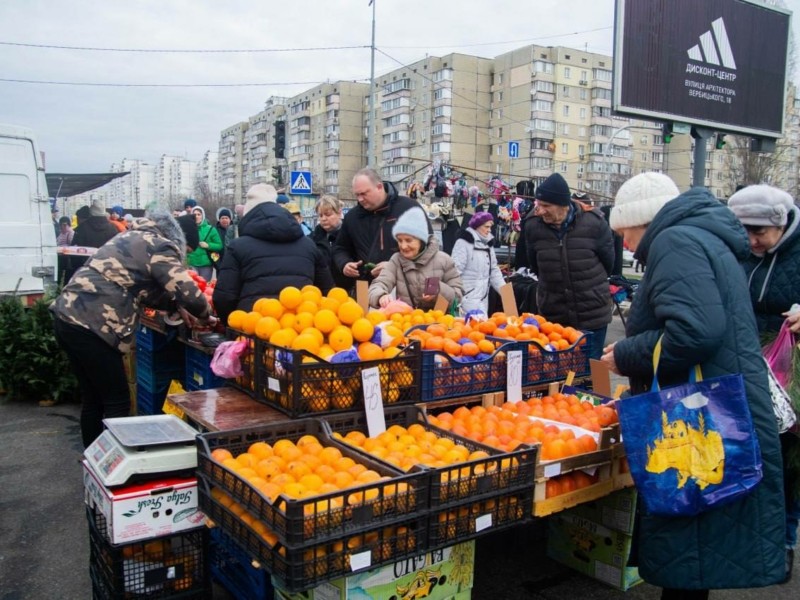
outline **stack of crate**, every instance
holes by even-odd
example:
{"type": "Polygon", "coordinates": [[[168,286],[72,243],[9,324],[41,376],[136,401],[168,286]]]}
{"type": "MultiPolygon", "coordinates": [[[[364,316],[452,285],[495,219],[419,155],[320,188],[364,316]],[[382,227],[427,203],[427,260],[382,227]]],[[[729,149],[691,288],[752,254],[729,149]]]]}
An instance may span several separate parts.
{"type": "Polygon", "coordinates": [[[184,358],[184,345],[177,340],[173,331],[168,334],[161,333],[147,327],[139,325],[136,334],[136,381],[137,415],[150,415],[160,413],[165,398],[171,381],[175,379],[183,382],[185,369],[184,358]]]}

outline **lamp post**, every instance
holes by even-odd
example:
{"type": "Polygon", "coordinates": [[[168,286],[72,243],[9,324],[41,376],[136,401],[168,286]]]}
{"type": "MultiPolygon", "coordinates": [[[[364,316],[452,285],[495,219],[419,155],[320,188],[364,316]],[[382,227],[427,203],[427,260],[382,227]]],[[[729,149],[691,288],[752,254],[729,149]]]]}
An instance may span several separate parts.
{"type": "Polygon", "coordinates": [[[375,7],[376,3],[375,0],[370,0],[369,5],[372,6],[372,26],[371,49],[371,65],[370,78],[369,101],[368,130],[368,139],[367,158],[366,162],[367,166],[371,166],[373,158],[374,146],[374,118],[375,106],[374,96],[375,74],[375,7]]]}
{"type": "Polygon", "coordinates": [[[603,155],[603,162],[605,169],[605,195],[607,199],[610,198],[611,190],[611,180],[609,166],[608,162],[610,150],[611,150],[613,142],[618,135],[623,131],[629,130],[633,124],[629,124],[614,130],[607,143],[607,146],[603,155]]]}

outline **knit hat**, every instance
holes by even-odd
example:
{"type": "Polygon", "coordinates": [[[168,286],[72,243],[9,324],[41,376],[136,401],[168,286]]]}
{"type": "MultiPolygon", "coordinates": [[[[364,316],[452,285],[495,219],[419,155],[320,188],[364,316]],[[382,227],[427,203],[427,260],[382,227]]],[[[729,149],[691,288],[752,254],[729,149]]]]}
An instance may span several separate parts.
{"type": "Polygon", "coordinates": [[[769,185],[761,184],[745,187],[733,194],[728,201],[728,206],[743,225],[764,226],[786,226],[787,218],[794,205],[791,195],[780,189],[769,185]]]}
{"type": "Polygon", "coordinates": [[[301,212],[300,208],[297,203],[292,202],[288,202],[288,203],[283,204],[283,209],[284,208],[291,214],[295,215],[297,214],[301,214],[301,212]]]}
{"type": "Polygon", "coordinates": [[[491,214],[487,212],[478,212],[471,217],[469,221],[469,227],[475,230],[484,224],[488,222],[493,222],[493,218],[491,214]]]}
{"type": "Polygon", "coordinates": [[[232,220],[232,213],[230,209],[224,207],[219,209],[218,209],[215,216],[218,222],[222,217],[227,217],[232,220]]]}
{"type": "Polygon", "coordinates": [[[277,195],[276,202],[279,204],[286,204],[290,202],[289,198],[284,194],[283,195],[282,193],[277,195]]]}
{"type": "Polygon", "coordinates": [[[680,195],[680,191],[672,179],[662,173],[646,172],[635,176],[624,183],[617,192],[614,206],[611,212],[609,223],[611,228],[616,231],[625,228],[648,225],[666,203],[680,195]]]}
{"type": "Polygon", "coordinates": [[[260,183],[250,187],[246,195],[246,202],[243,211],[243,216],[259,204],[266,202],[274,203],[277,199],[277,192],[273,185],[260,183]]]}
{"type": "Polygon", "coordinates": [[[120,205],[116,205],[111,208],[111,211],[120,217],[123,217],[124,213],[124,208],[120,205]]]}
{"type": "Polygon", "coordinates": [[[124,215],[124,219],[126,222],[127,223],[132,223],[134,219],[133,215],[129,213],[128,213],[124,215]]]}
{"type": "Polygon", "coordinates": [[[191,209],[197,206],[197,202],[195,199],[189,198],[184,201],[184,209],[191,209]]]}
{"type": "Polygon", "coordinates": [[[427,243],[429,235],[428,224],[426,215],[423,209],[419,207],[412,207],[403,213],[397,220],[392,230],[393,237],[397,238],[397,234],[407,234],[423,241],[423,243],[427,243]]]}
{"type": "Polygon", "coordinates": [[[98,217],[99,216],[107,217],[108,216],[101,200],[96,199],[92,201],[91,206],[89,210],[90,212],[90,216],[98,217]]]}
{"type": "Polygon", "coordinates": [[[76,211],[76,215],[79,219],[84,220],[92,216],[89,206],[85,205],[81,207],[76,211]]]}
{"type": "Polygon", "coordinates": [[[565,179],[558,173],[554,173],[536,188],[535,198],[543,202],[560,206],[568,206],[570,203],[570,189],[565,179]]]}

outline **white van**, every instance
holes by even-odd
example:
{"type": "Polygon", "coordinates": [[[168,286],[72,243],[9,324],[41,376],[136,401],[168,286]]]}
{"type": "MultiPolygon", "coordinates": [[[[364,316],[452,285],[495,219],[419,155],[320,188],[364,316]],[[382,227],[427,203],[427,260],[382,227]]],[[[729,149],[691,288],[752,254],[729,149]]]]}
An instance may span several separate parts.
{"type": "Polygon", "coordinates": [[[56,250],[56,239],[42,158],[32,131],[24,127],[0,124],[0,296],[16,292],[27,306],[47,292],[55,290],[57,257],[56,250]]]}

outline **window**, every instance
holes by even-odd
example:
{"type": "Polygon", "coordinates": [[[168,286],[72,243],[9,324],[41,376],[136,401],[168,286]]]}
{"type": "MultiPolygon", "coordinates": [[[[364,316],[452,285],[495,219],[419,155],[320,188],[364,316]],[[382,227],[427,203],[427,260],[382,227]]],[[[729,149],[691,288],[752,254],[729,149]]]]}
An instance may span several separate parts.
{"type": "Polygon", "coordinates": [[[565,85],[563,87],[562,85],[561,96],[564,98],[569,98],[570,96],[570,87],[565,85]]]}
{"type": "Polygon", "coordinates": [[[533,68],[534,72],[538,73],[553,74],[553,63],[547,62],[540,60],[536,60],[533,64],[533,68]]]}
{"type": "Polygon", "coordinates": [[[611,118],[611,109],[608,107],[592,106],[592,112],[593,116],[607,118],[611,118]]]}
{"type": "Polygon", "coordinates": [[[579,158],[583,158],[585,155],[585,145],[581,144],[580,146],[579,144],[578,150],[579,158]]]}
{"type": "Polygon", "coordinates": [[[503,129],[502,127],[498,127],[498,133],[497,137],[502,139],[503,137],[503,129]]]}
{"type": "Polygon", "coordinates": [[[564,154],[568,154],[569,152],[569,144],[567,143],[562,143],[561,146],[561,153],[564,154]]]}
{"type": "Polygon", "coordinates": [[[501,72],[502,73],[496,73],[494,78],[495,82],[495,85],[502,85],[503,83],[503,75],[505,75],[501,72]]]}
{"type": "Polygon", "coordinates": [[[648,143],[648,136],[646,135],[642,135],[640,138],[640,144],[646,146],[648,143]]]}
{"type": "Polygon", "coordinates": [[[566,123],[562,124],[561,125],[562,134],[566,136],[570,134],[570,125],[566,123]]]}
{"type": "Polygon", "coordinates": [[[581,107],[579,110],[579,117],[582,119],[586,119],[587,113],[587,112],[585,107],[581,107]]]}
{"type": "Polygon", "coordinates": [[[568,117],[570,112],[570,108],[569,105],[564,104],[562,108],[562,114],[564,117],[568,117]]]}
{"type": "Polygon", "coordinates": [[[582,137],[586,137],[587,133],[586,132],[586,127],[582,126],[580,127],[579,128],[579,136],[582,137]]]}
{"type": "Polygon", "coordinates": [[[532,157],[530,163],[530,168],[535,169],[543,169],[552,170],[552,161],[550,158],[542,157],[532,157]]]}
{"type": "Polygon", "coordinates": [[[402,106],[410,106],[407,98],[396,97],[382,102],[381,107],[382,111],[386,112],[395,109],[399,108],[402,106]]]}
{"type": "Polygon", "coordinates": [[[564,67],[564,78],[566,79],[570,79],[571,77],[571,71],[570,67],[564,67]]]}
{"type": "Polygon", "coordinates": [[[434,82],[438,82],[446,80],[453,80],[453,72],[451,68],[446,68],[441,70],[434,73],[433,74],[432,78],[434,82]]]}
{"type": "Polygon", "coordinates": [[[411,82],[409,78],[405,78],[390,83],[384,86],[383,90],[384,94],[389,94],[397,91],[404,90],[411,90],[411,82]]]}
{"type": "Polygon", "coordinates": [[[433,118],[442,117],[449,117],[451,114],[451,107],[446,105],[442,105],[444,106],[439,106],[434,108],[433,113],[433,118]]]}
{"type": "Polygon", "coordinates": [[[559,166],[562,173],[566,173],[568,170],[568,164],[565,162],[561,162],[559,166]]]}
{"type": "Polygon", "coordinates": [[[534,119],[532,122],[532,129],[553,132],[555,131],[555,122],[551,120],[539,119],[534,119]]]}
{"type": "Polygon", "coordinates": [[[648,156],[647,152],[642,152],[641,155],[641,161],[643,162],[647,162],[648,158],[648,156]]]}
{"type": "Polygon", "coordinates": [[[531,146],[532,150],[549,150],[549,147],[552,142],[550,140],[539,138],[531,138],[531,146]]]}
{"type": "Polygon", "coordinates": [[[537,100],[539,99],[533,101],[533,110],[535,111],[552,112],[553,107],[553,103],[545,100],[537,100]]]}
{"type": "Polygon", "coordinates": [[[594,68],[593,71],[593,78],[600,81],[608,82],[612,82],[612,71],[606,69],[594,68]]]}
{"type": "Polygon", "coordinates": [[[534,90],[538,92],[554,93],[554,86],[553,82],[545,81],[541,80],[537,80],[534,84],[534,90]]]}
{"type": "Polygon", "coordinates": [[[451,128],[450,124],[445,123],[441,124],[434,125],[431,129],[431,135],[440,135],[447,134],[451,133],[451,128]]]}
{"type": "Polygon", "coordinates": [[[592,98],[599,99],[608,100],[612,100],[612,94],[611,90],[596,87],[592,89],[592,98]]]}
{"type": "MultiPolygon", "coordinates": [[[[434,91],[433,96],[433,101],[439,100],[448,99],[452,98],[452,91],[449,89],[439,89],[434,91]]],[[[502,92],[500,92],[501,98],[502,100],[502,92]]]]}
{"type": "Polygon", "coordinates": [[[579,96],[581,100],[587,100],[588,96],[588,93],[586,89],[585,88],[581,88],[579,91],[579,96]]]}
{"type": "Polygon", "coordinates": [[[653,145],[663,145],[663,137],[660,135],[653,135],[652,137],[653,145]]]}
{"type": "Polygon", "coordinates": [[[501,91],[499,91],[495,93],[495,97],[497,102],[502,102],[503,100],[503,92],[501,91]]]}
{"type": "Polygon", "coordinates": [[[495,148],[495,154],[499,156],[500,155],[502,154],[502,145],[497,144],[495,148]]]}
{"type": "Polygon", "coordinates": [[[651,154],[651,158],[652,162],[662,162],[663,158],[663,156],[662,152],[652,152],[651,154]]]}
{"type": "Polygon", "coordinates": [[[588,72],[585,70],[581,70],[580,73],[580,80],[584,81],[588,80],[588,72]]]}
{"type": "Polygon", "coordinates": [[[440,142],[432,144],[432,149],[431,147],[433,153],[450,153],[450,142],[440,142]]]}

